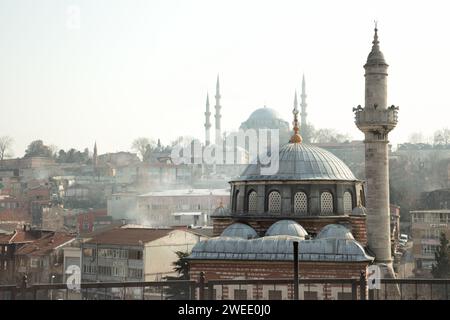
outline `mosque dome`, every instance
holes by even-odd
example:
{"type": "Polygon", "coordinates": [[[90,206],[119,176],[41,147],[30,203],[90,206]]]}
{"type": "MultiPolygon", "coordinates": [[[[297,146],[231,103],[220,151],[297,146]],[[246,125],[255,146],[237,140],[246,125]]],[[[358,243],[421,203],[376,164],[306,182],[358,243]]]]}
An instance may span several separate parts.
{"type": "Polygon", "coordinates": [[[364,206],[359,206],[355,207],[352,211],[352,215],[366,215],[367,210],[366,209],[364,206]]]}
{"type": "Polygon", "coordinates": [[[264,107],[255,110],[251,114],[247,120],[241,124],[240,129],[246,130],[251,129],[280,129],[280,137],[282,136],[285,140],[289,132],[289,123],[283,119],[277,111],[271,108],[264,107]]]}
{"type": "Polygon", "coordinates": [[[247,239],[253,239],[258,237],[258,235],[255,230],[251,227],[245,224],[241,223],[234,223],[226,228],[222,233],[221,236],[224,237],[229,237],[247,239]]]}
{"type": "Polygon", "coordinates": [[[296,222],[292,220],[280,220],[273,224],[267,231],[265,235],[268,236],[295,236],[304,239],[308,234],[304,228],[299,224],[296,222]]]}
{"type": "Polygon", "coordinates": [[[320,232],[318,234],[316,238],[317,239],[341,239],[354,240],[354,238],[350,230],[343,226],[338,224],[329,224],[322,228],[320,232]]]}
{"type": "Polygon", "coordinates": [[[288,143],[281,147],[279,153],[279,167],[278,172],[272,175],[261,175],[261,163],[250,164],[236,181],[267,180],[334,180],[355,181],[357,180],[351,171],[345,163],[330,152],[318,147],[301,143],[288,143]]]}
{"type": "Polygon", "coordinates": [[[258,121],[263,120],[270,120],[281,119],[279,113],[275,110],[271,108],[263,107],[265,108],[260,108],[254,111],[250,116],[248,120],[254,120],[258,121]]]}

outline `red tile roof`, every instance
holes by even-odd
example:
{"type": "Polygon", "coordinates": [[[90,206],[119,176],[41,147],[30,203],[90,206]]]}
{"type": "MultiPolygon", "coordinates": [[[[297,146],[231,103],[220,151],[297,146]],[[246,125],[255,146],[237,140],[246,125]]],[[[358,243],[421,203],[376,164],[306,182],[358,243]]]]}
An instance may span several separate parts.
{"type": "Polygon", "coordinates": [[[30,216],[25,209],[21,208],[17,208],[15,209],[4,209],[0,210],[0,222],[19,221],[23,221],[28,222],[32,221],[30,216]]]}
{"type": "Polygon", "coordinates": [[[117,228],[115,229],[109,230],[96,235],[90,240],[86,243],[96,244],[135,245],[139,245],[143,243],[147,243],[158,239],[163,237],[167,235],[175,229],[164,229],[130,228],[117,228]]]}
{"type": "Polygon", "coordinates": [[[56,248],[66,243],[75,238],[75,236],[62,232],[51,233],[46,235],[41,238],[30,243],[26,244],[19,249],[16,254],[19,255],[40,256],[47,255],[56,248]]]}
{"type": "Polygon", "coordinates": [[[25,243],[34,241],[38,239],[38,238],[34,236],[34,234],[30,232],[26,232],[22,230],[15,230],[14,233],[0,236],[0,244],[22,243],[25,243]]]}

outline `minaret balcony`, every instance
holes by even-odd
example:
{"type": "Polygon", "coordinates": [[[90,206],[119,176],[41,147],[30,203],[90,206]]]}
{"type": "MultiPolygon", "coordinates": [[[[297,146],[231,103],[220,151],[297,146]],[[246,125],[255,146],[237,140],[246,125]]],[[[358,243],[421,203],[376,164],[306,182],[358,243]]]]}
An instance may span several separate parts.
{"type": "Polygon", "coordinates": [[[355,123],[361,131],[365,131],[377,128],[381,129],[382,128],[388,131],[392,130],[397,124],[398,120],[398,107],[394,106],[391,106],[386,109],[368,108],[363,108],[359,106],[353,109],[355,116],[355,123]]]}

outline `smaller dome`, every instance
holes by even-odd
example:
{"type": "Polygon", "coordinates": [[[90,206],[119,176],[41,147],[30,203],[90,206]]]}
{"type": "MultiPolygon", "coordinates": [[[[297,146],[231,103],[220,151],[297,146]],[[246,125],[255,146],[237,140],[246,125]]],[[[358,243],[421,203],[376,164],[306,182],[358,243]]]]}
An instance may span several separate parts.
{"type": "Polygon", "coordinates": [[[366,208],[362,206],[358,206],[356,207],[352,210],[352,214],[350,215],[364,215],[365,217],[366,213],[366,208]]]}
{"type": "Polygon", "coordinates": [[[241,223],[235,223],[229,226],[222,232],[221,237],[229,237],[247,239],[253,239],[258,238],[258,235],[255,230],[251,227],[245,224],[241,223]]]}
{"type": "Polygon", "coordinates": [[[222,207],[224,206],[220,206],[216,208],[213,213],[212,216],[226,216],[230,214],[230,213],[229,209],[222,207]]]}
{"type": "Polygon", "coordinates": [[[321,229],[316,238],[317,239],[343,239],[354,240],[354,238],[350,230],[345,227],[341,225],[335,224],[330,224],[321,229]]]}
{"type": "Polygon", "coordinates": [[[300,237],[300,238],[305,239],[305,238],[308,234],[304,228],[299,224],[296,222],[292,220],[281,220],[270,226],[265,235],[268,236],[275,236],[284,235],[300,237]]]}

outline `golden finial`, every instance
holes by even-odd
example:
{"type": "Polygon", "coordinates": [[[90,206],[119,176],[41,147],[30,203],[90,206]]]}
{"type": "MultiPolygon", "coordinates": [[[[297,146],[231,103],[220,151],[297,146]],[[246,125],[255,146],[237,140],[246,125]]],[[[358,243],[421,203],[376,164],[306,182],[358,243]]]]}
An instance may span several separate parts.
{"type": "Polygon", "coordinates": [[[294,116],[293,127],[294,125],[293,131],[294,129],[294,135],[291,137],[290,142],[291,143],[300,143],[302,142],[302,138],[300,134],[299,133],[298,112],[299,114],[296,103],[296,97],[295,99],[293,112],[294,116]]]}

